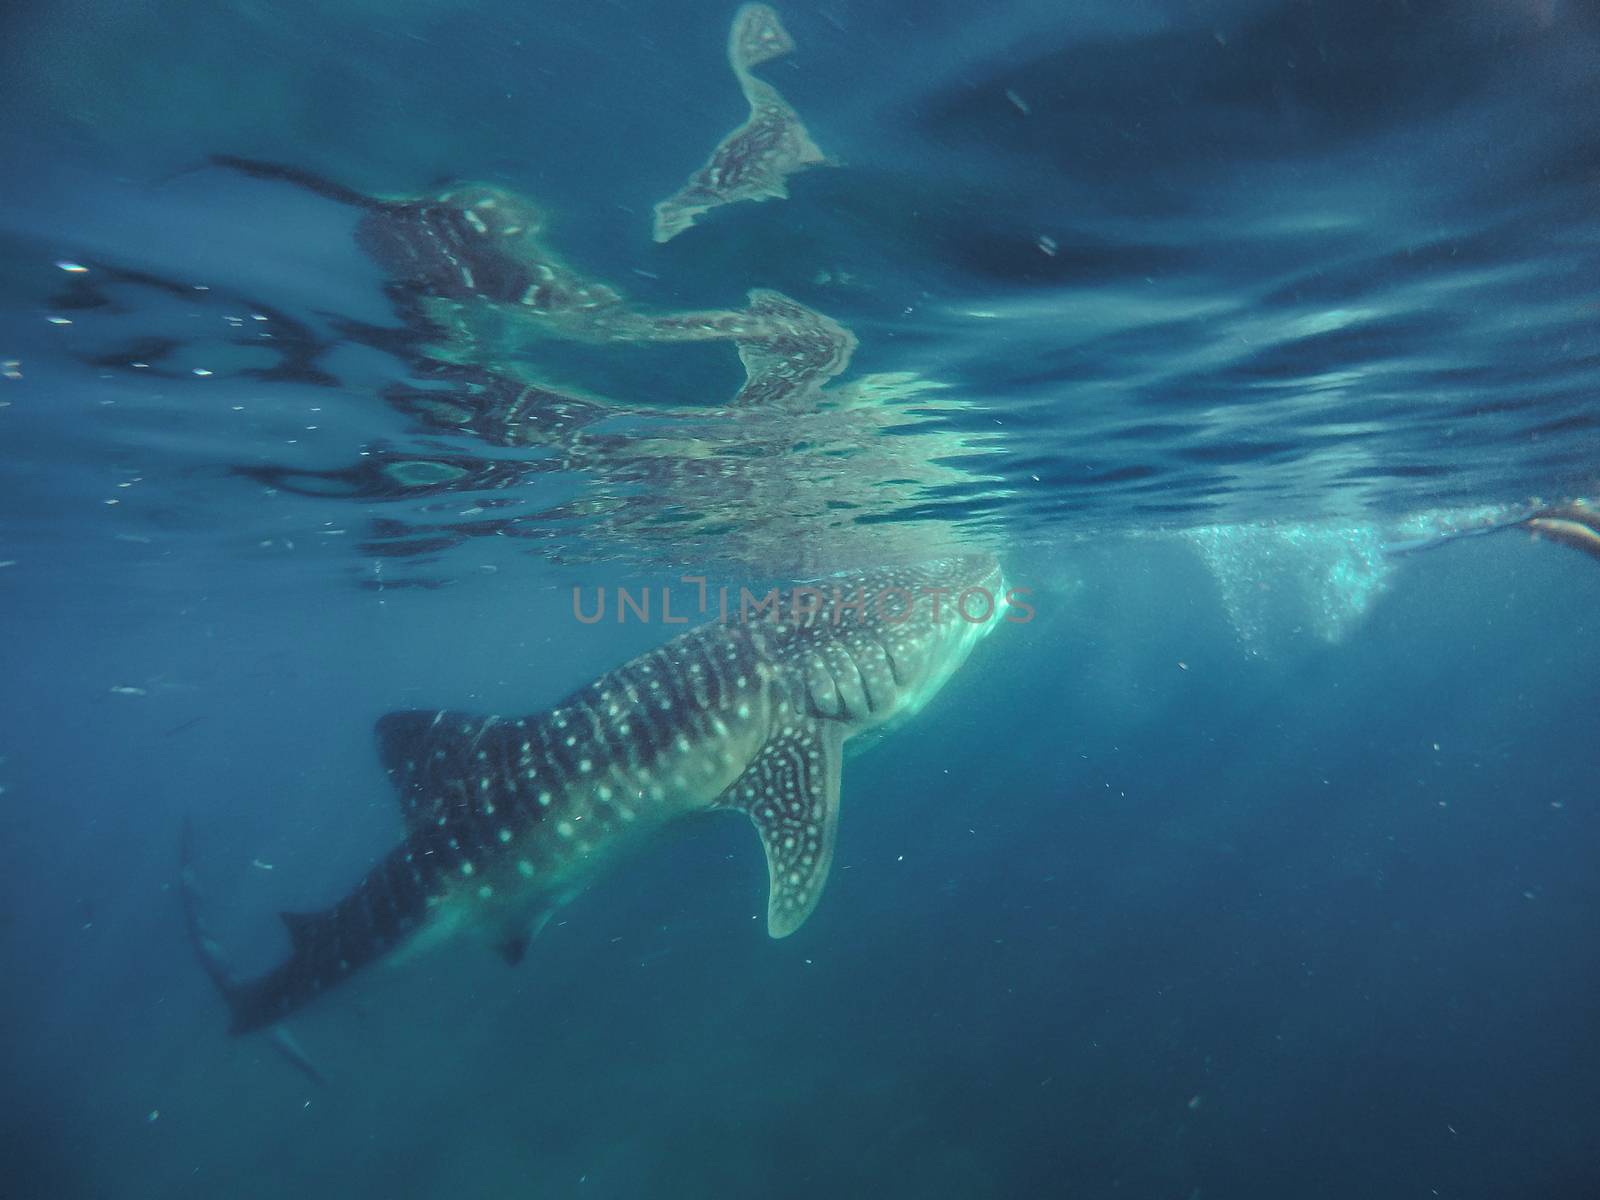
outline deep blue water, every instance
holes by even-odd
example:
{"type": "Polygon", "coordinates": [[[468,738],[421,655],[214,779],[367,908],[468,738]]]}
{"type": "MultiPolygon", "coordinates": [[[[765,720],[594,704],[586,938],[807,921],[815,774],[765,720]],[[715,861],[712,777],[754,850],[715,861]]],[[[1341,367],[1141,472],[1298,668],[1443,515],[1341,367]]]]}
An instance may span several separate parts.
{"type": "Polygon", "coordinates": [[[153,1197],[1588,1197],[1600,1194],[1595,738],[1600,582],[1593,558],[1514,528],[1405,555],[1402,547],[1593,497],[1600,440],[1600,9],[1570,0],[782,5],[796,52],[759,66],[831,161],[788,178],[789,198],[720,207],[665,245],[651,241],[651,215],[747,113],[723,51],[735,5],[171,4],[10,11],[0,43],[0,681],[0,1197],[153,1197]],[[799,577],[976,546],[996,551],[1038,617],[995,633],[914,723],[844,768],[841,839],[822,905],[793,938],[765,934],[766,871],[749,823],[730,815],[681,822],[562,910],[514,969],[468,937],[325,999],[292,1024],[329,1083],[313,1085],[258,1036],[236,1037],[186,938],[176,879],[179,827],[193,819],[212,924],[237,962],[258,970],[285,952],[277,913],[333,903],[401,833],[370,728],[395,708],[532,713],[675,631],[657,623],[574,621],[572,589],[799,577]],[[652,340],[483,298],[395,266],[463,180],[536,204],[552,262],[619,293],[628,319],[742,311],[751,288],[780,291],[856,342],[833,378],[743,402],[740,344],[652,340]]]}

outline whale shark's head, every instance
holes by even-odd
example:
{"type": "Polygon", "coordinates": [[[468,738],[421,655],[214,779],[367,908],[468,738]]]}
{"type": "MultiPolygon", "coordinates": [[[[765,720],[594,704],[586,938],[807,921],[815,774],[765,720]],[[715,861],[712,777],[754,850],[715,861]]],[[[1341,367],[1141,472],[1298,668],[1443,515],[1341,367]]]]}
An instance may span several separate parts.
{"type": "Polygon", "coordinates": [[[817,716],[844,722],[848,735],[886,732],[917,714],[965,660],[975,644],[1010,614],[1016,619],[999,564],[991,555],[972,555],[933,560],[913,565],[824,578],[796,588],[789,594],[784,655],[800,673],[809,709],[817,716]]]}

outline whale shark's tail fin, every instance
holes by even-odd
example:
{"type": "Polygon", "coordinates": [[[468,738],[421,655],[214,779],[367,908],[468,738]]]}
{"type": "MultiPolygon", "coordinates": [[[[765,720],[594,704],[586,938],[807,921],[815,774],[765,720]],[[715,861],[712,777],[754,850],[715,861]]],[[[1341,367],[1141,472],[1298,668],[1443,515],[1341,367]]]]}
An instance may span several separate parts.
{"type": "MultiPolygon", "coordinates": [[[[192,822],[185,816],[180,836],[180,891],[188,936],[198,959],[230,1011],[231,1025],[235,1031],[258,1027],[265,1022],[257,1019],[259,986],[237,982],[222,953],[219,945],[206,929],[202,913],[202,897],[194,867],[192,822]]],[[[296,1068],[320,1085],[326,1085],[325,1078],[286,1027],[280,1024],[273,1027],[271,1042],[296,1068]]]]}
{"type": "Polygon", "coordinates": [[[382,209],[388,206],[383,201],[354,190],[313,172],[289,165],[225,154],[211,154],[208,158],[209,165],[233,171],[251,178],[285,182],[335,202],[362,209],[382,209]]]}
{"type": "Polygon", "coordinates": [[[187,931],[193,949],[203,968],[231,1010],[236,1006],[234,985],[232,976],[218,945],[205,928],[201,911],[202,899],[193,864],[193,822],[185,815],[180,836],[179,856],[180,862],[180,889],[187,931]]]}

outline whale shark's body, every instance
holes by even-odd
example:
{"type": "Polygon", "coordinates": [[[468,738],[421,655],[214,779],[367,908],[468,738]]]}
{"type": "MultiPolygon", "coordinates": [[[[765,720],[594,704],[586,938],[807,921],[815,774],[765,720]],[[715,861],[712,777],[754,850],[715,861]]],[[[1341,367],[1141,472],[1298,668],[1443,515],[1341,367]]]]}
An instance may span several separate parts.
{"type": "Polygon", "coordinates": [[[1012,600],[991,557],[966,557],[824,581],[747,604],[603,675],[543,714],[514,718],[447,712],[393,712],[378,720],[379,753],[400,794],[406,836],[347,896],[322,913],[283,913],[293,951],[278,967],[255,979],[235,982],[200,925],[192,869],[184,872],[186,911],[202,960],[229,1004],[235,1033],[270,1026],[382,956],[472,927],[486,931],[509,961],[515,961],[550,914],[584,888],[605,863],[670,820],[698,811],[735,808],[749,814],[763,841],[770,872],[768,932],[780,938],[799,928],[819,901],[834,851],[843,745],[862,734],[881,734],[915,714],[963,663],[975,642],[1003,619],[1012,600]]]}

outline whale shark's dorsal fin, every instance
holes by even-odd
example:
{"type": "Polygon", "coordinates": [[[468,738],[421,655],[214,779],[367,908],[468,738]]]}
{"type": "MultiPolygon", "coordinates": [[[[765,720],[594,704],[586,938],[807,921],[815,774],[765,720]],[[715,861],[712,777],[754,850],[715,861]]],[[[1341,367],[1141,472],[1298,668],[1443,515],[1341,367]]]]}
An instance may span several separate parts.
{"type": "Polygon", "coordinates": [[[402,710],[386,714],[376,722],[375,731],[380,762],[396,790],[396,795],[407,829],[411,830],[434,816],[434,803],[425,803],[425,781],[430,769],[429,756],[436,751],[431,744],[441,727],[448,728],[452,714],[447,711],[402,710]]]}
{"type": "Polygon", "coordinates": [[[293,950],[298,953],[304,953],[314,944],[318,936],[318,925],[328,920],[327,913],[314,913],[283,911],[279,915],[289,936],[293,950]]]}
{"type": "Polygon", "coordinates": [[[801,927],[818,902],[830,869],[838,823],[843,727],[836,721],[804,717],[775,730],[748,768],[727,791],[725,804],[747,811],[760,834],[768,861],[770,882],[768,926],[770,936],[782,939],[801,927]]]}
{"type": "Polygon", "coordinates": [[[396,789],[397,798],[408,832],[431,823],[442,824],[462,818],[462,780],[482,773],[474,767],[480,761],[487,763],[493,754],[497,768],[504,748],[500,743],[509,726],[526,722],[503,722],[499,718],[446,710],[404,710],[384,714],[375,725],[380,761],[396,789]]]}

